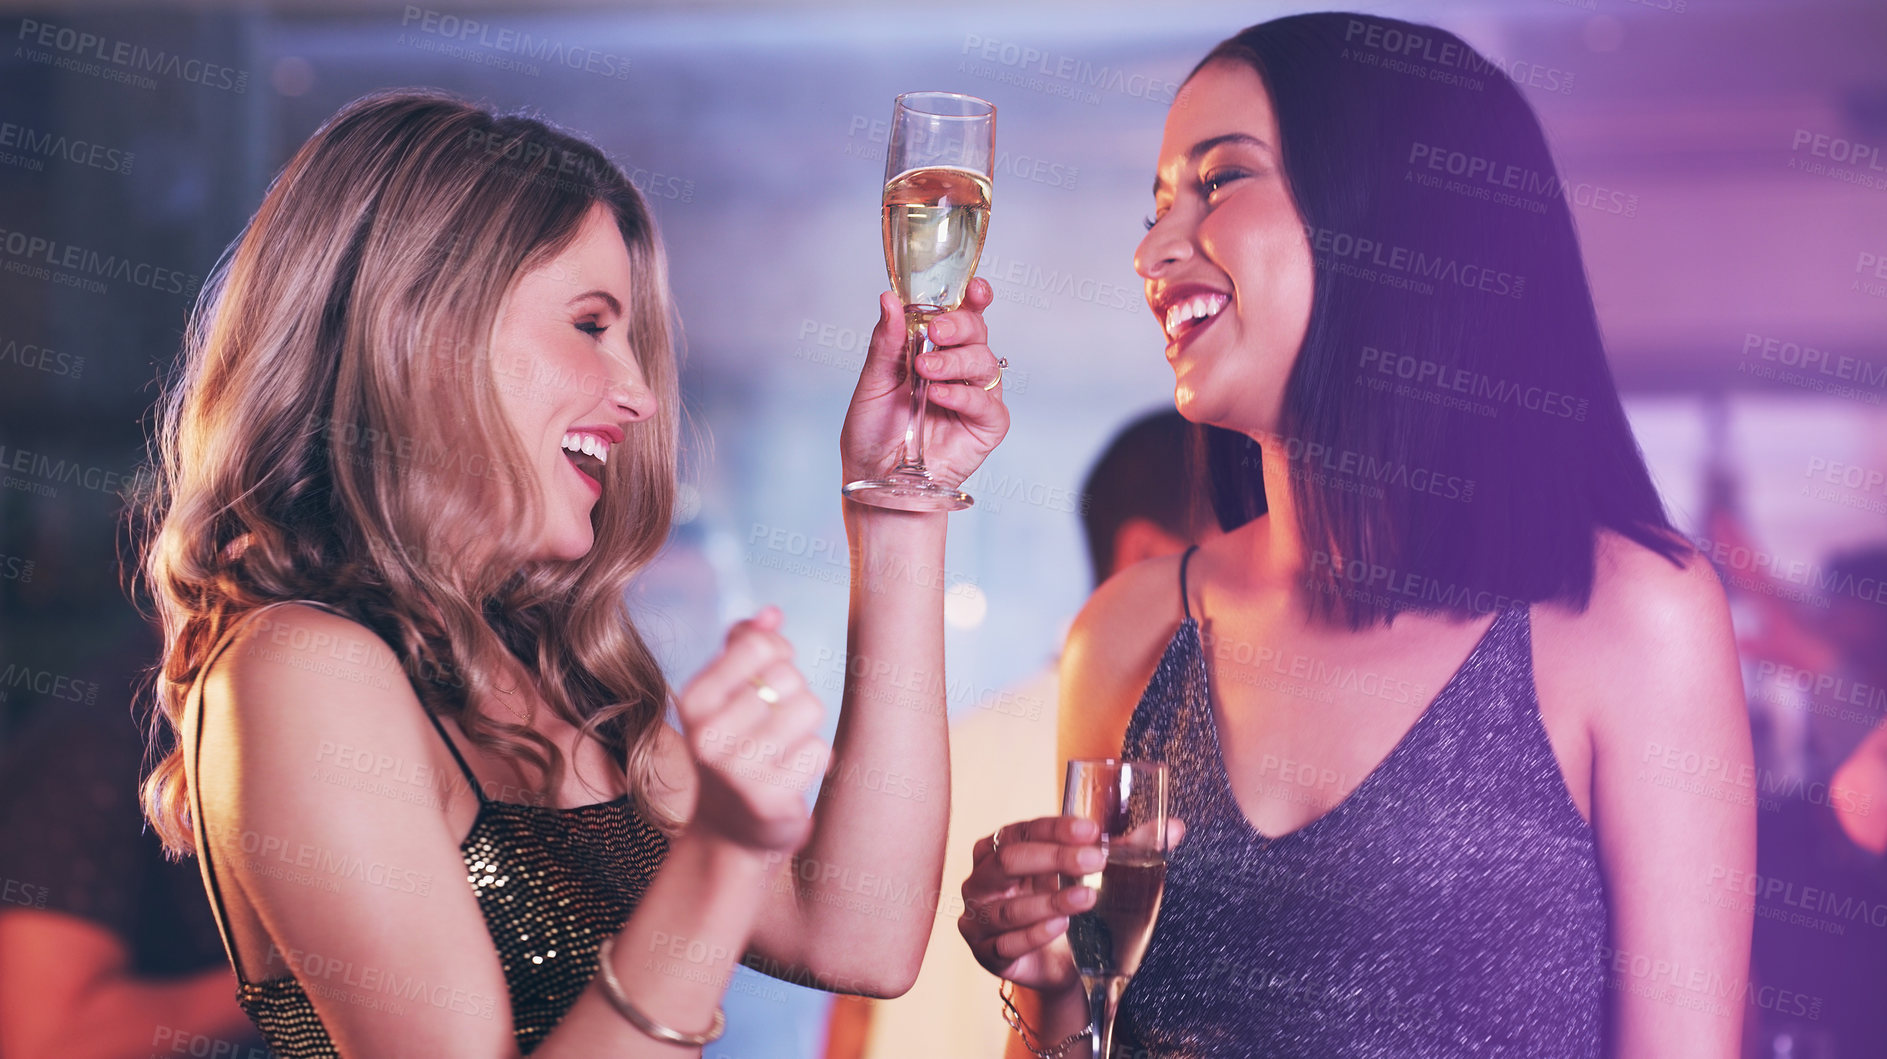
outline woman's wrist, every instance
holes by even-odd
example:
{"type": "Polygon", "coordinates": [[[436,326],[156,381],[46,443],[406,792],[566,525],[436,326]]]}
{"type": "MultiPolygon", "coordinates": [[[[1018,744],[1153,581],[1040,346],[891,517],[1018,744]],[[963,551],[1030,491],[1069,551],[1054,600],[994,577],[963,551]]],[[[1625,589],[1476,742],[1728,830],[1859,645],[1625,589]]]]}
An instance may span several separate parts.
{"type": "Polygon", "coordinates": [[[736,882],[762,883],[769,877],[771,870],[789,855],[783,852],[747,846],[703,829],[691,827],[681,833],[671,845],[668,858],[671,863],[685,864],[702,872],[706,878],[736,882]]]}
{"type": "Polygon", "coordinates": [[[1064,986],[1042,989],[1018,985],[1013,986],[1012,999],[1022,1016],[1044,1041],[1053,1043],[1079,1032],[1088,1025],[1090,1016],[1086,994],[1079,978],[1064,986]]]}

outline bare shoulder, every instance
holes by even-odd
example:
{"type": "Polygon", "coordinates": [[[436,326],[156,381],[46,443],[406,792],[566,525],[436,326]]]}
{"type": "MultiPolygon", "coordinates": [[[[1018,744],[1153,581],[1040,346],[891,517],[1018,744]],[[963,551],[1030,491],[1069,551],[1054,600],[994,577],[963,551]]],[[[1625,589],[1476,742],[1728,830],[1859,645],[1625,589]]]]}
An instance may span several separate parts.
{"type": "Polygon", "coordinates": [[[510,1012],[502,966],[490,943],[460,848],[478,804],[390,646],[365,626],[315,607],[287,603],[248,616],[205,677],[200,752],[192,779],[203,801],[202,817],[244,976],[252,982],[310,974],[334,965],[374,968],[404,980],[432,983],[449,1004],[390,1007],[349,1003],[345,991],[309,989],[317,1013],[350,1054],[490,1054],[491,1026],[509,1026],[510,1012]]]}
{"type": "Polygon", "coordinates": [[[1095,591],[1074,621],[1062,656],[1060,690],[1060,756],[1095,757],[1117,753],[1132,711],[1183,615],[1179,584],[1180,554],[1144,560],[1115,574],[1095,591]]]}
{"type": "Polygon", "coordinates": [[[1535,658],[1542,693],[1576,698],[1595,740],[1632,733],[1682,717],[1684,723],[1744,724],[1735,642],[1726,596],[1713,568],[1703,556],[1687,548],[1676,562],[1615,532],[1603,530],[1595,541],[1595,581],[1588,606],[1581,612],[1558,604],[1535,607],[1535,658]]]}
{"type": "Polygon", "coordinates": [[[366,626],[335,613],[302,603],[288,603],[247,615],[206,676],[204,702],[211,720],[224,713],[239,731],[265,726],[277,730],[312,724],[340,729],[355,728],[361,736],[397,738],[402,729],[432,731],[400,661],[390,646],[366,626]]]}
{"type": "Polygon", "coordinates": [[[204,761],[215,763],[203,776],[203,797],[221,797],[232,811],[246,814],[302,796],[302,805],[332,805],[337,786],[353,790],[396,782],[426,797],[377,799],[407,807],[428,806],[433,817],[442,817],[442,798],[464,785],[447,782],[450,758],[391,647],[370,629],[346,617],[305,604],[291,602],[248,615],[206,674],[201,701],[204,761]]]}

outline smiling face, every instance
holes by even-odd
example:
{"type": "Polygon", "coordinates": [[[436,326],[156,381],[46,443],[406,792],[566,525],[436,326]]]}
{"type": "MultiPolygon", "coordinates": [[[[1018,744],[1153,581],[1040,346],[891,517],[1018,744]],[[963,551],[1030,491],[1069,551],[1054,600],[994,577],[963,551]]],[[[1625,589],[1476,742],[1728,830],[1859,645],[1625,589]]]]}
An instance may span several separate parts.
{"type": "Polygon", "coordinates": [[[492,338],[492,361],[499,405],[539,485],[546,507],[531,554],[538,559],[577,559],[587,553],[595,540],[590,512],[604,488],[602,469],[631,426],[656,414],[656,404],[629,338],[631,259],[611,212],[600,204],[592,208],[574,239],[560,254],[521,274],[500,307],[492,338]]]}
{"type": "Polygon", "coordinates": [[[1135,270],[1145,279],[1147,300],[1167,337],[1166,356],[1176,375],[1175,403],[1186,419],[1249,433],[1274,431],[1279,424],[1284,388],[1308,328],[1313,290],[1312,258],[1303,223],[1291,198],[1281,163],[1277,120],[1259,74],[1243,63],[1221,60],[1205,67],[1189,80],[1169,112],[1156,175],[1154,221],[1135,253],[1135,270]]]}

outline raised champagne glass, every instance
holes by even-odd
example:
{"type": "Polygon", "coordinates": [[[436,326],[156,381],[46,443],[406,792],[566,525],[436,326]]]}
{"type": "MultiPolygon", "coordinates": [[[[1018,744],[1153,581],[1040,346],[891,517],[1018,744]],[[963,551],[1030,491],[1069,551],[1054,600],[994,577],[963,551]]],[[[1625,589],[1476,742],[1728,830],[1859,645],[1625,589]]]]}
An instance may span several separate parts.
{"type": "Polygon", "coordinates": [[[991,203],[995,106],[973,96],[946,92],[914,92],[897,96],[889,137],[882,207],[883,242],[890,280],[905,308],[905,372],[911,382],[910,411],[900,462],[887,476],[845,484],[843,494],[868,505],[907,511],[946,511],[967,508],[974,502],[968,494],[933,480],[924,460],[928,381],[916,372],[916,356],[929,350],[928,323],[937,314],[958,308],[975,270],[983,246],[991,203]]]}
{"type": "Polygon", "coordinates": [[[1081,884],[1094,889],[1098,897],[1090,910],[1070,916],[1067,937],[1089,1001],[1094,1058],[1105,1059],[1110,1055],[1117,1007],[1149,944],[1159,912],[1166,873],[1168,792],[1167,767],[1162,763],[1103,759],[1074,759],[1067,763],[1062,814],[1096,821],[1106,859],[1102,869],[1085,875],[1062,877],[1062,886],[1081,884]]]}

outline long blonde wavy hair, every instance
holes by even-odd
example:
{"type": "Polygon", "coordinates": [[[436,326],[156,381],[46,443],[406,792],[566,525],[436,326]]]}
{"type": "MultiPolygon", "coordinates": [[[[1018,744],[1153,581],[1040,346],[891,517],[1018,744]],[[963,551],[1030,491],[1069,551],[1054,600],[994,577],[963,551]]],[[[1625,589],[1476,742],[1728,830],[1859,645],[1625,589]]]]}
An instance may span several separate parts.
{"type": "Polygon", "coordinates": [[[180,733],[185,700],[218,643],[243,615],[270,602],[308,598],[331,604],[375,631],[393,648],[427,709],[454,720],[476,746],[531,766],[550,792],[566,767],[558,747],[524,725],[494,720],[468,708],[472,693],[499,679],[481,660],[510,656],[535,677],[550,710],[605,746],[636,802],[670,830],[649,799],[654,739],[669,700],[666,679],[626,612],[625,586],[665,543],[674,502],[679,408],[665,257],[646,203],[620,170],[592,145],[526,117],[498,115],[441,92],[404,91],[370,95],[337,112],[291,159],[204,289],[160,409],[148,490],[133,508],[144,593],[162,624],[164,651],[154,676],[153,746],[172,746],[143,783],[144,812],[174,856],[194,850],[180,733]],[[635,281],[625,326],[657,408],[600,469],[605,488],[592,513],[594,547],[579,561],[539,561],[521,551],[543,509],[538,483],[499,407],[489,343],[502,299],[520,274],[559,254],[597,204],[612,212],[628,248],[635,281]],[[478,527],[482,558],[475,568],[456,560],[470,527],[478,527]]]}

